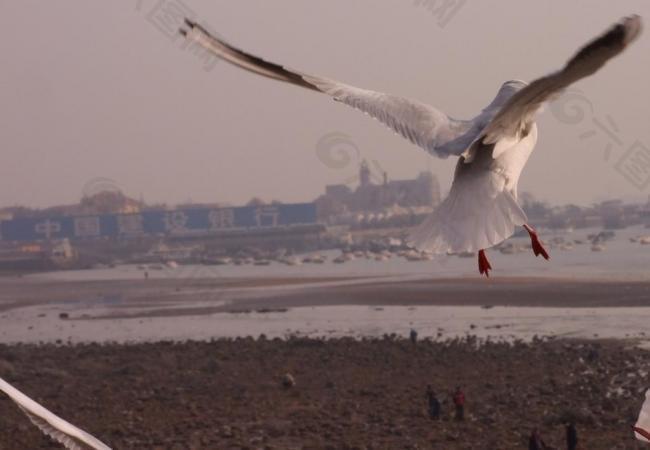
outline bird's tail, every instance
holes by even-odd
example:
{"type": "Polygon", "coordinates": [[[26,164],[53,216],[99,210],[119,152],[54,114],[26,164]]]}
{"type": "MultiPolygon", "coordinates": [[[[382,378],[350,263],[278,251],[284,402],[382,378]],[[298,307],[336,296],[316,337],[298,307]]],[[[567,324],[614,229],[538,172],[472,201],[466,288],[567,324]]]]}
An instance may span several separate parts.
{"type": "Polygon", "coordinates": [[[455,180],[448,196],[430,216],[412,232],[409,242],[413,247],[438,253],[450,253],[473,252],[491,247],[505,240],[513,234],[516,226],[520,226],[527,222],[526,216],[511,192],[505,188],[505,181],[502,176],[488,170],[478,177],[455,180]]]}

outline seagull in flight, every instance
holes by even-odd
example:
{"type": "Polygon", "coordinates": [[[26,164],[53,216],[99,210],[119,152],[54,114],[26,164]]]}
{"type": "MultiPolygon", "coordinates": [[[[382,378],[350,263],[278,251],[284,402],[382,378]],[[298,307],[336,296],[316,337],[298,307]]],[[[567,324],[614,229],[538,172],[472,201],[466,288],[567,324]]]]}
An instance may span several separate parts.
{"type": "Polygon", "coordinates": [[[0,377],[0,392],[4,392],[24,412],[31,422],[47,435],[57,442],[63,445],[66,449],[73,450],[82,450],[86,449],[99,450],[111,450],[111,448],[93,436],[64,420],[24,394],[0,377]]]}
{"type": "Polygon", "coordinates": [[[517,201],[517,186],[520,175],[537,141],[536,114],[545,103],[557,97],[571,84],[596,72],[610,59],[619,54],[640,35],[642,27],[641,17],[634,15],[624,18],[579,50],[561,69],[528,83],[517,80],[506,81],[499,89],[494,100],[469,120],[456,119],[427,104],[401,97],[351,86],[334,80],[293,70],[243,51],[212,34],[195,21],[187,19],[180,32],[190,42],[196,43],[223,60],[253,73],[331,96],[335,100],[366,113],[432,155],[442,158],[459,157],[449,194],[410,236],[409,244],[417,249],[450,254],[466,252],[478,252],[479,273],[488,276],[492,269],[484,250],[496,245],[513,235],[517,226],[523,227],[529,234],[534,254],[549,259],[547,252],[517,201]]]}

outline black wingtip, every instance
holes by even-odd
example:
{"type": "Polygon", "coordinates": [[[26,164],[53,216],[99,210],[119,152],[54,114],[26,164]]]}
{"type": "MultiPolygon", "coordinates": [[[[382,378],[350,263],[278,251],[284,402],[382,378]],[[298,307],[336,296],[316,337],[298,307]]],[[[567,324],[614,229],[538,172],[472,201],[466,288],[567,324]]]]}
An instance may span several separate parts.
{"type": "Polygon", "coordinates": [[[183,37],[187,37],[188,31],[182,28],[181,28],[177,31],[179,31],[179,35],[180,33],[183,37]]]}
{"type": "Polygon", "coordinates": [[[191,28],[194,28],[196,26],[196,22],[193,21],[188,18],[185,18],[184,21],[187,26],[191,28]]]}
{"type": "Polygon", "coordinates": [[[622,19],[621,24],[625,31],[625,45],[631,42],[637,38],[641,32],[643,27],[642,20],[640,16],[636,14],[633,14],[622,19]]]}

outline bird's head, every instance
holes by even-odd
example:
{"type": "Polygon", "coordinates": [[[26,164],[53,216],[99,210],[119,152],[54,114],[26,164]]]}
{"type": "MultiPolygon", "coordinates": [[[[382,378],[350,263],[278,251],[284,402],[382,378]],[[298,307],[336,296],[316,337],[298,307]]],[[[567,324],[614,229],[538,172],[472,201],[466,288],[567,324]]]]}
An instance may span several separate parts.
{"type": "Polygon", "coordinates": [[[499,109],[504,106],[507,101],[517,92],[526,86],[528,86],[526,82],[519,80],[510,80],[503,83],[499,89],[495,97],[492,101],[484,110],[499,109]]]}

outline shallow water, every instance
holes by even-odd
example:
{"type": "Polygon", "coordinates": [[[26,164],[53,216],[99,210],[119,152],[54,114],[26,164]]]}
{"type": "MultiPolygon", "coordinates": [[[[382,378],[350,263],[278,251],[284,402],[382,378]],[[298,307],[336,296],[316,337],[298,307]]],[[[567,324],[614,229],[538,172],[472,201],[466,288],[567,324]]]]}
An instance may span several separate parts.
{"type": "MultiPolygon", "coordinates": [[[[562,250],[558,247],[548,246],[551,259],[546,261],[540,257],[535,258],[530,250],[508,255],[492,250],[487,253],[493,267],[492,276],[538,276],[580,278],[631,279],[650,279],[650,245],[629,242],[629,238],[650,235],[650,230],[639,226],[616,231],[616,238],[605,243],[604,251],[597,252],[591,251],[591,244],[574,245],[573,250],[562,250]]],[[[424,276],[431,278],[477,276],[476,258],[464,258],[456,256],[438,256],[432,261],[409,262],[402,258],[394,257],[386,261],[358,259],[342,264],[335,264],[330,261],[340,253],[339,251],[320,252],[328,256],[328,261],[323,264],[304,264],[300,266],[288,266],[274,262],[267,266],[237,266],[233,265],[211,266],[187,265],[175,269],[147,270],[151,279],[168,278],[214,278],[269,277],[351,276],[380,276],[393,275],[424,276]]],[[[34,279],[74,280],[142,279],[145,273],[135,266],[127,265],[109,269],[55,272],[33,275],[34,279]]],[[[571,232],[540,232],[541,239],[548,243],[557,236],[569,241],[576,239],[586,241],[587,234],[598,233],[601,229],[582,229],[571,232]]],[[[529,243],[528,237],[512,237],[508,242],[524,245],[529,243]]]]}
{"type": "MultiPolygon", "coordinates": [[[[285,312],[203,313],[174,315],[174,308],[214,307],[230,299],[230,292],[244,289],[249,297],[265,297],[278,290],[303,289],[301,285],[245,287],[224,291],[222,296],[209,302],[187,301],[192,279],[248,278],[355,277],[383,276],[395,280],[470,276],[477,279],[475,258],[444,256],[431,261],[411,262],[395,257],[386,261],[359,259],[342,264],[307,264],[293,267],[275,263],[268,266],[183,266],[174,269],[148,270],[150,279],[188,279],[184,300],[133,305],[123,302],[119,294],[86,301],[77,300],[13,309],[0,316],[0,342],[70,341],[75,342],[98,341],[134,342],[167,339],[175,340],[266,335],[272,338],[295,334],[316,337],[353,336],[379,336],[392,333],[406,336],[413,327],[421,337],[448,338],[472,334],[484,338],[531,339],[536,335],[588,338],[639,338],[650,346],[644,335],[650,322],[650,308],[554,308],[498,307],[484,309],[474,306],[388,306],[380,308],[364,306],[331,306],[294,308],[285,312]],[[141,311],[164,310],[171,313],[166,317],[100,318],[125,312],[134,313],[141,311]],[[60,313],[70,314],[70,320],[59,319],[60,313]]],[[[602,252],[592,252],[590,244],[575,245],[572,250],[550,249],[551,261],[533,257],[530,251],[508,255],[495,251],[488,252],[494,269],[493,276],[525,276],[644,280],[650,279],[650,245],[629,242],[629,238],[650,233],[641,226],[618,231],[614,240],[607,242],[602,252]]],[[[27,280],[138,280],[144,278],[144,271],[129,265],[109,269],[56,272],[28,276],[27,280]]],[[[601,230],[580,230],[569,233],[540,233],[548,243],[558,235],[567,240],[582,239],[601,230]]],[[[527,244],[528,237],[511,239],[513,243],[527,244]]],[[[364,280],[335,281],[334,284],[354,284],[364,280]]],[[[340,252],[325,252],[330,260],[340,252]]],[[[311,280],[311,288],[319,286],[311,280]]]]}
{"type": "Polygon", "coordinates": [[[214,338],[253,336],[284,337],[291,335],[315,337],[376,337],[393,333],[406,337],[412,328],[417,330],[420,338],[446,338],[462,337],[469,334],[484,338],[511,340],[517,339],[530,340],[535,336],[548,336],[582,338],[637,338],[650,346],[650,331],[647,337],[650,308],[551,308],[505,307],[486,308],[469,306],[420,306],[416,307],[396,306],[375,307],[361,306],[337,306],[297,308],[282,312],[217,313],[204,315],[122,319],[74,319],[84,316],[95,317],[104,315],[109,309],[102,307],[83,308],[66,305],[44,305],[13,310],[1,317],[0,343],[53,341],[88,342],[135,342],[165,340],[208,340],[214,338]],[[69,311],[71,319],[58,319],[61,311],[69,311]]]}

